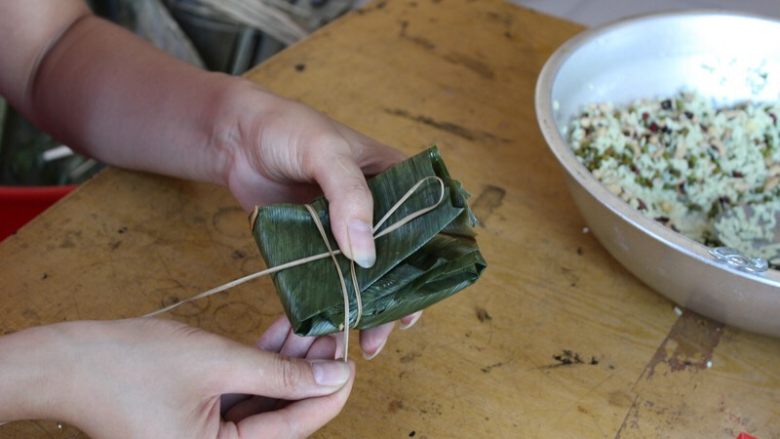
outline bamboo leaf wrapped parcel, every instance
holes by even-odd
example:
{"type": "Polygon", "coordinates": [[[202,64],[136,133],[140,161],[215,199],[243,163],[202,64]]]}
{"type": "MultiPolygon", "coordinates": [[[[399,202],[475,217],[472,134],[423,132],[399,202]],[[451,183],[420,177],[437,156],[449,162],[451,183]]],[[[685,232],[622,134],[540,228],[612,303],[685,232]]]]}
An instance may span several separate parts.
{"type": "MultiPolygon", "coordinates": [[[[395,320],[425,308],[459,291],[475,282],[486,266],[475,239],[476,220],[466,201],[469,196],[459,182],[451,178],[437,148],[433,147],[367,180],[373,196],[375,220],[381,218],[417,183],[426,180],[388,219],[385,224],[390,224],[418,211],[436,205],[434,209],[376,240],[376,264],[368,269],[357,268],[356,277],[362,302],[362,313],[356,328],[365,329],[395,320]],[[439,182],[431,177],[438,177],[444,185],[444,194],[439,182]]],[[[340,277],[332,258],[328,257],[276,272],[273,279],[281,302],[296,334],[312,336],[341,331],[345,320],[344,298],[340,277]]],[[[252,217],[252,233],[269,268],[329,251],[306,205],[278,204],[256,208],[252,217]]],[[[339,253],[337,258],[349,296],[349,322],[352,327],[357,317],[357,299],[350,271],[350,261],[339,253]]],[[[330,231],[327,200],[321,197],[309,203],[320,220],[333,249],[339,248],[330,231]]]]}

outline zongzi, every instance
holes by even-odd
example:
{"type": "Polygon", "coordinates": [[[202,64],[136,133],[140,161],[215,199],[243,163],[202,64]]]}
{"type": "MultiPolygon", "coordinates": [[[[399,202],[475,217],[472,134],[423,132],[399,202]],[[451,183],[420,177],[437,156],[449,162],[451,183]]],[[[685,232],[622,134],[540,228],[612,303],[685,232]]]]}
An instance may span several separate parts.
{"type": "MultiPolygon", "coordinates": [[[[335,255],[335,262],[341,267],[339,272],[330,256],[276,272],[273,279],[281,302],[296,334],[312,336],[337,332],[343,329],[345,318],[345,298],[342,292],[342,281],[346,286],[350,326],[365,329],[409,315],[449,296],[474,283],[486,266],[475,239],[476,219],[467,204],[468,193],[449,174],[437,148],[433,147],[367,180],[374,199],[374,218],[381,218],[396,208],[376,233],[376,264],[368,269],[359,268],[354,272],[360,295],[355,294],[354,277],[347,275],[354,267],[347,258],[340,254],[335,255]],[[417,212],[425,212],[387,234],[381,235],[382,229],[417,212]],[[398,202],[406,195],[408,199],[398,202]]],[[[252,233],[269,268],[329,251],[317,226],[321,225],[332,249],[338,248],[330,231],[327,200],[321,197],[306,205],[279,204],[256,208],[252,218],[252,233]]]]}

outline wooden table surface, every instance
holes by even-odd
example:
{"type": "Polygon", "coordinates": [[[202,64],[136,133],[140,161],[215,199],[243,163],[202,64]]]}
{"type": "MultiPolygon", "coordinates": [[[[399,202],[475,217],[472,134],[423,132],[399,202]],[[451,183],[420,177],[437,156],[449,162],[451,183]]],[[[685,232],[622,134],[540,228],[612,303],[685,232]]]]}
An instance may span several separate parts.
{"type": "MultiPolygon", "coordinates": [[[[548,55],[580,27],[494,0],[393,0],[377,2],[336,22],[249,73],[248,77],[286,96],[294,97],[410,154],[434,142],[439,145],[452,172],[475,194],[473,207],[482,221],[478,240],[490,265],[477,285],[431,308],[412,330],[394,333],[380,358],[367,363],[356,354],[359,377],[344,413],[317,435],[322,438],[392,438],[679,437],[734,438],[743,431],[762,439],[780,438],[780,341],[734,329],[686,312],[678,317],[671,303],[636,280],[588,234],[564,186],[563,176],[537,129],[533,101],[535,79],[548,55]]],[[[72,319],[111,319],[135,316],[264,267],[247,226],[246,215],[223,188],[109,168],[0,245],[0,334],[31,326],[72,319]]],[[[269,279],[261,279],[175,311],[173,318],[249,343],[272,321],[281,309],[269,279]]],[[[0,427],[0,438],[79,437],[77,430],[51,422],[19,422],[0,427]]]]}

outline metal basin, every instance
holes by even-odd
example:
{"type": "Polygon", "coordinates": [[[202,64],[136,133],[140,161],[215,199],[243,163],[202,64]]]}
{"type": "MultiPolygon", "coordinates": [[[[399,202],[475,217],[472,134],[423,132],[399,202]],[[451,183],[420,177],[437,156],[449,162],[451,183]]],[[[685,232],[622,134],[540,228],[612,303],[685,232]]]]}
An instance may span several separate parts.
{"type": "Polygon", "coordinates": [[[695,11],[646,16],[629,19],[586,31],[570,40],[554,53],[542,70],[536,87],[536,112],[542,132],[550,148],[566,172],[569,189],[577,206],[596,237],[621,264],[654,289],[680,305],[725,323],[760,333],[780,336],[780,271],[770,270],[759,274],[747,272],[714,257],[710,249],[644,216],[607,190],[576,158],[566,141],[566,129],[572,118],[585,104],[603,102],[622,104],[641,98],[671,96],[681,90],[695,90],[721,104],[747,100],[774,101],[780,99],[780,22],[755,16],[713,11],[695,11]]]}

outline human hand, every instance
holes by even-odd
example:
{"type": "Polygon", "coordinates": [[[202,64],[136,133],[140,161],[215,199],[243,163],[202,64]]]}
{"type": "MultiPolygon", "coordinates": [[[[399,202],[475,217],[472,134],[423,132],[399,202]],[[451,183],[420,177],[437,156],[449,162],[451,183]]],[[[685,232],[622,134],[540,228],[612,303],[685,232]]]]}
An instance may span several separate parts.
{"type": "MultiPolygon", "coordinates": [[[[292,327],[286,316],[281,316],[267,329],[256,343],[256,347],[263,351],[291,358],[304,358],[308,360],[330,360],[343,358],[343,351],[344,347],[340,337],[332,335],[313,337],[299,336],[292,332],[292,327]]],[[[289,402],[282,399],[263,396],[242,394],[223,395],[221,408],[224,418],[229,421],[238,422],[252,415],[286,406],[289,402]]]]}
{"type": "MultiPolygon", "coordinates": [[[[224,117],[219,117],[216,137],[221,150],[226,151],[224,178],[235,197],[248,210],[257,205],[278,202],[304,202],[310,200],[321,191],[328,200],[332,232],[343,254],[363,267],[372,267],[376,258],[372,232],[373,201],[364,175],[376,174],[405,159],[403,154],[333,120],[309,107],[274,95],[251,83],[243,82],[224,106],[224,117]]],[[[362,331],[360,344],[365,357],[371,359],[380,352],[394,326],[393,322],[362,331]]],[[[401,319],[402,330],[411,326],[421,317],[421,311],[401,319]]]]}
{"type": "MultiPolygon", "coordinates": [[[[152,319],[133,319],[111,322],[71,322],[30,329],[0,338],[0,389],[11,407],[0,407],[0,420],[51,418],[74,424],[93,438],[169,438],[173,437],[234,439],[264,437],[297,438],[308,436],[338,414],[350,393],[354,377],[354,364],[331,360],[335,352],[335,341],[329,337],[307,340],[297,337],[275,350],[287,356],[258,350],[177,322],[152,319]],[[238,393],[268,397],[248,400],[267,402],[264,406],[237,404],[224,420],[220,415],[221,395],[238,393]],[[277,399],[287,401],[279,406],[277,399]]],[[[277,344],[279,336],[263,338],[277,344]]]]}

